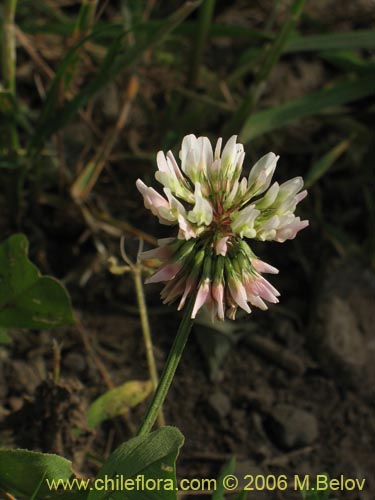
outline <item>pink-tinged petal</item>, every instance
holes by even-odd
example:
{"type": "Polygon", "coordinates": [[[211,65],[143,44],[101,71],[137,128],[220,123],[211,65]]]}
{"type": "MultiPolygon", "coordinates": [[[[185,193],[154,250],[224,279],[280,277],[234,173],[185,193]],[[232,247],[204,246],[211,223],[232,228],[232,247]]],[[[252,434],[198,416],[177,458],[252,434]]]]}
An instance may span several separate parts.
{"type": "Polygon", "coordinates": [[[280,296],[280,292],[263,277],[261,276],[259,279],[259,280],[264,286],[267,289],[275,296],[277,297],[280,296]]]}
{"type": "Polygon", "coordinates": [[[145,185],[139,178],[136,182],[136,186],[144,198],[144,203],[146,208],[151,209],[151,211],[160,207],[169,208],[169,203],[154,189],[145,185]]]}
{"type": "Polygon", "coordinates": [[[224,287],[223,283],[216,283],[214,282],[212,286],[212,295],[217,305],[217,316],[220,320],[224,320],[225,315],[224,304],[224,287]]]}
{"type": "Polygon", "coordinates": [[[170,238],[162,238],[157,240],[158,245],[163,247],[168,245],[174,241],[176,239],[172,237],[168,237],[170,238]]]}
{"type": "Polygon", "coordinates": [[[160,269],[157,273],[152,276],[145,281],[146,284],[168,281],[174,278],[181,268],[182,267],[180,263],[175,263],[171,264],[168,264],[160,269]]]}
{"type": "Polygon", "coordinates": [[[175,173],[177,178],[181,181],[185,181],[185,179],[176,161],[172,152],[168,150],[167,155],[167,161],[169,161],[175,173]]]}
{"type": "Polygon", "coordinates": [[[179,214],[178,217],[178,221],[180,230],[179,234],[179,238],[188,240],[196,237],[196,234],[194,230],[190,224],[185,217],[181,214],[179,214]]]}
{"type": "Polygon", "coordinates": [[[247,297],[258,296],[263,299],[269,302],[274,303],[278,302],[277,296],[281,294],[266,280],[262,277],[259,276],[258,278],[251,278],[247,280],[245,284],[245,288],[247,293],[247,297]]]}
{"type": "Polygon", "coordinates": [[[292,222],[276,231],[275,241],[282,243],[289,239],[294,239],[299,231],[300,231],[310,225],[308,220],[301,221],[299,217],[296,217],[292,222]]]}
{"type": "Polygon", "coordinates": [[[268,308],[268,307],[262,299],[258,296],[250,294],[248,294],[247,298],[250,303],[256,307],[257,307],[262,310],[267,310],[268,308]]]}
{"type": "Polygon", "coordinates": [[[216,244],[215,248],[216,252],[217,255],[221,255],[225,257],[228,249],[227,240],[230,238],[227,236],[225,237],[220,238],[216,244]]]}
{"type": "Polygon", "coordinates": [[[308,194],[307,190],[303,190],[305,191],[302,191],[298,194],[297,194],[295,199],[296,203],[297,204],[301,202],[307,195],[308,194]]]}
{"type": "Polygon", "coordinates": [[[161,294],[162,299],[164,304],[169,304],[171,303],[178,297],[183,293],[185,284],[183,279],[180,280],[176,282],[178,283],[174,283],[174,281],[170,281],[167,285],[163,290],[161,294]],[[167,286],[170,284],[174,284],[174,286],[170,287],[167,286]]]}
{"type": "Polygon", "coordinates": [[[261,259],[252,259],[251,263],[257,272],[260,273],[278,274],[279,273],[278,269],[265,262],[260,260],[261,259]]]}
{"type": "Polygon", "coordinates": [[[139,191],[142,195],[144,200],[144,204],[145,208],[150,209],[153,215],[156,215],[161,223],[168,225],[174,224],[169,218],[163,217],[162,213],[165,212],[165,216],[169,214],[170,208],[168,201],[163,198],[157,191],[152,188],[147,186],[139,179],[136,182],[136,186],[139,191]]]}
{"type": "Polygon", "coordinates": [[[179,311],[184,307],[186,300],[186,299],[192,290],[195,284],[195,280],[188,278],[186,282],[185,289],[180,301],[180,302],[177,308],[179,311]]]}
{"type": "Polygon", "coordinates": [[[246,289],[245,288],[240,281],[236,281],[232,279],[229,279],[228,284],[229,290],[234,301],[237,304],[244,310],[248,313],[252,312],[251,311],[250,307],[248,306],[246,289]]]}
{"type": "Polygon", "coordinates": [[[141,260],[150,259],[158,259],[163,260],[168,259],[172,256],[172,252],[169,248],[164,246],[165,247],[159,247],[149,250],[150,251],[145,251],[140,254],[140,258],[141,260]]]}
{"type": "Polygon", "coordinates": [[[168,166],[166,158],[163,151],[159,151],[156,158],[158,169],[162,172],[169,174],[171,173],[169,166],[168,166]]]}
{"type": "Polygon", "coordinates": [[[200,286],[198,290],[191,317],[193,319],[195,318],[197,313],[205,303],[208,299],[210,292],[210,285],[209,281],[204,281],[200,286]]]}

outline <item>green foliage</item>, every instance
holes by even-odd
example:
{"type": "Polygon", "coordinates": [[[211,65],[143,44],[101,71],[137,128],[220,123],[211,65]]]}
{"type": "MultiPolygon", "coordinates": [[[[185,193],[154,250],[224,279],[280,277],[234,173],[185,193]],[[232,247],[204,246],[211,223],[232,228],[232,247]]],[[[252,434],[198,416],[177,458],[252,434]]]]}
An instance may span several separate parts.
{"type": "Polygon", "coordinates": [[[141,403],[152,391],[152,385],[150,381],[129,381],[119,386],[108,391],[93,402],[90,406],[87,419],[89,427],[93,428],[95,427],[105,420],[113,418],[129,411],[129,409],[141,403]]]}
{"type": "Polygon", "coordinates": [[[46,329],[54,328],[73,323],[73,316],[69,297],[65,289],[56,279],[45,276],[41,276],[39,271],[33,263],[27,258],[28,242],[25,236],[20,233],[12,236],[0,245],[0,327],[8,327],[46,329]]]}
{"type": "MultiPolygon", "coordinates": [[[[135,478],[139,475],[143,475],[146,480],[161,480],[159,488],[146,490],[141,493],[143,500],[177,500],[175,462],[184,440],[183,435],[174,427],[165,427],[150,434],[136,437],[123,444],[113,452],[99,473],[98,478],[115,478],[119,474],[123,475],[123,480],[135,478]]],[[[87,500],[139,500],[140,492],[135,489],[131,491],[90,491],[87,500]]]]}
{"type": "Polygon", "coordinates": [[[349,138],[342,141],[331,149],[316,162],[313,164],[305,177],[305,187],[308,188],[312,185],[328,172],[328,171],[336,161],[349,147],[352,143],[352,138],[349,138]]]}
{"type": "Polygon", "coordinates": [[[224,488],[223,479],[228,475],[233,475],[235,471],[236,465],[236,460],[233,456],[224,466],[221,471],[217,481],[217,487],[211,498],[214,500],[225,500],[225,496],[228,491],[224,488]]]}
{"type": "Polygon", "coordinates": [[[71,462],[64,458],[53,454],[46,454],[25,450],[4,450],[0,449],[0,489],[11,493],[24,499],[30,499],[34,496],[35,500],[42,500],[50,498],[51,493],[46,482],[55,479],[69,480],[73,475],[71,462]]]}
{"type": "MultiPolygon", "coordinates": [[[[56,117],[56,110],[58,99],[58,93],[61,79],[65,76],[72,63],[76,61],[76,53],[84,43],[95,38],[99,34],[96,32],[84,38],[69,52],[61,64],[49,92],[44,109],[31,142],[30,150],[39,149],[46,140],[63,127],[75,116],[79,109],[86,105],[90,99],[122,71],[135,65],[145,53],[159,43],[199,5],[201,1],[194,1],[184,5],[163,22],[159,28],[146,34],[138,44],[128,48],[124,44],[124,37],[129,34],[128,30],[122,30],[107,49],[106,54],[95,76],[91,78],[85,87],[75,95],[73,99],[66,104],[56,117]]],[[[104,30],[112,30],[114,26],[106,26],[104,30]]]]}
{"type": "MultiPolygon", "coordinates": [[[[322,491],[317,491],[316,481],[315,483],[315,481],[311,483],[309,490],[302,491],[302,496],[303,500],[329,500],[332,498],[330,489],[329,489],[322,491]]],[[[328,473],[324,475],[329,479],[328,473]]]]}
{"type": "Polygon", "coordinates": [[[373,90],[374,74],[363,78],[338,84],[330,88],[319,91],[314,93],[265,110],[251,115],[246,121],[240,133],[240,140],[246,143],[261,135],[294,122],[300,119],[320,113],[327,109],[339,106],[373,94],[373,90]]]}
{"type": "Polygon", "coordinates": [[[135,500],[140,498],[140,493],[144,500],[177,500],[175,464],[177,456],[184,440],[183,435],[174,427],[165,427],[148,435],[136,437],[119,446],[111,455],[103,466],[97,477],[98,482],[82,480],[73,475],[71,462],[62,457],[56,455],[39,453],[26,450],[0,450],[0,489],[15,495],[21,500],[45,500],[49,499],[64,500],[135,500]],[[122,491],[121,483],[116,484],[116,477],[123,481],[135,479],[139,475],[143,475],[144,481],[148,481],[149,489],[142,485],[132,490],[128,487],[128,491],[122,491]],[[58,491],[48,486],[61,484],[58,491]],[[159,480],[159,487],[152,488],[151,485],[159,480]],[[112,492],[110,479],[114,479],[113,490],[112,492]],[[66,481],[70,481],[72,488],[67,487],[66,481]],[[108,488],[102,488],[105,480],[108,488]],[[62,484],[66,485],[65,492],[62,484]],[[73,487],[75,479],[77,483],[73,487]]]}
{"type": "Polygon", "coordinates": [[[7,333],[6,329],[2,328],[0,328],[0,345],[6,345],[10,344],[11,340],[8,334],[7,333]]]}

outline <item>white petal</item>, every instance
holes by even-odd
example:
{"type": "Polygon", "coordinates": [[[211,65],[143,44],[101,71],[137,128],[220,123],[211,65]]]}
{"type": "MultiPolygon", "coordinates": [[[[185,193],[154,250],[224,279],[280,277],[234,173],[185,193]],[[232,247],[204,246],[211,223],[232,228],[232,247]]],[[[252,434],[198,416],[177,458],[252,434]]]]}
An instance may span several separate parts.
{"type": "Polygon", "coordinates": [[[249,175],[248,182],[249,189],[251,189],[254,195],[262,194],[269,186],[271,182],[273,174],[274,173],[279,156],[276,156],[272,151],[262,157],[252,168],[249,175]]]}
{"type": "Polygon", "coordinates": [[[216,161],[217,160],[220,159],[220,156],[222,144],[222,138],[218,138],[215,149],[214,157],[216,161]]]}
{"type": "Polygon", "coordinates": [[[213,153],[211,143],[207,137],[199,137],[197,141],[197,145],[199,153],[199,166],[205,173],[211,167],[213,160],[213,153]]]}

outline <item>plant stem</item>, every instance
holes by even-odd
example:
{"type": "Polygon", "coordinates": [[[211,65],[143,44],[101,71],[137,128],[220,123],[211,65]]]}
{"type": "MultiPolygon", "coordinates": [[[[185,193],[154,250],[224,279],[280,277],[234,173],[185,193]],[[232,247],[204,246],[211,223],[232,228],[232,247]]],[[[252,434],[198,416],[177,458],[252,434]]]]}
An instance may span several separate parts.
{"type": "MultiPolygon", "coordinates": [[[[141,266],[135,266],[132,272],[135,285],[137,299],[144,341],[148,366],[149,371],[154,393],[156,392],[159,381],[155,360],[150,327],[144,293],[142,279],[141,266]]],[[[159,427],[165,426],[165,421],[162,408],[161,406],[158,413],[157,419],[159,427]]]]}
{"type": "Polygon", "coordinates": [[[195,293],[190,298],[173,344],[160,379],[158,387],[151,402],[146,415],[137,435],[143,435],[150,432],[154,424],[160,409],[164,402],[174,377],[177,368],[190,333],[193,323],[191,316],[192,311],[195,300],[195,293]]]}

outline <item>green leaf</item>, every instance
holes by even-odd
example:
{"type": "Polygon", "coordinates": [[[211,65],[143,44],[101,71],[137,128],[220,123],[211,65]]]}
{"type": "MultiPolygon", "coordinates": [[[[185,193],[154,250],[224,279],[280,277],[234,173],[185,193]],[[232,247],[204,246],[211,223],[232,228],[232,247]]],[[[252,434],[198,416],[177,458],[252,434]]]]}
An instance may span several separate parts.
{"type": "Polygon", "coordinates": [[[328,89],[322,90],[265,110],[251,115],[246,121],[240,133],[240,141],[246,143],[261,135],[296,121],[302,118],[320,113],[328,108],[341,105],[363,98],[372,94],[374,86],[374,76],[372,75],[360,79],[338,84],[328,89]]]}
{"type": "Polygon", "coordinates": [[[239,494],[236,498],[235,500],[247,500],[248,495],[248,491],[245,491],[245,490],[240,493],[239,494]]]}
{"type": "Polygon", "coordinates": [[[118,387],[112,389],[107,392],[94,401],[90,406],[88,413],[87,419],[89,427],[94,428],[102,422],[108,419],[113,418],[121,414],[128,412],[130,408],[134,407],[143,401],[152,391],[152,383],[149,381],[129,381],[118,387]]]}
{"type": "Polygon", "coordinates": [[[284,49],[284,53],[308,51],[342,50],[367,49],[375,48],[375,32],[372,30],[358,30],[341,33],[333,33],[318,35],[312,35],[301,37],[291,38],[284,49]]]}
{"type": "Polygon", "coordinates": [[[47,481],[58,480],[69,480],[73,475],[71,462],[64,458],[53,454],[45,454],[22,449],[10,450],[4,450],[0,449],[0,489],[26,499],[30,499],[36,493],[35,500],[43,500],[52,497],[50,488],[48,486],[47,481]]]}
{"type": "Polygon", "coordinates": [[[375,65],[373,61],[369,61],[357,52],[353,51],[326,51],[319,54],[322,59],[338,69],[343,73],[361,75],[366,76],[366,74],[374,74],[375,69],[375,65]]]}
{"type": "MultiPolygon", "coordinates": [[[[308,490],[303,490],[302,493],[301,491],[303,500],[329,500],[329,499],[331,495],[331,490],[329,489],[322,491],[317,491],[317,482],[313,481],[308,490]]],[[[329,481],[329,477],[328,474],[324,474],[327,478],[329,481]]]]}
{"type": "Polygon", "coordinates": [[[27,238],[20,233],[12,236],[0,245],[0,326],[5,327],[46,329],[53,328],[73,323],[74,321],[69,297],[64,287],[54,278],[42,276],[37,268],[27,257],[28,247],[27,238]]]}
{"type": "Polygon", "coordinates": [[[0,345],[9,345],[11,341],[11,339],[8,334],[6,329],[0,327],[0,345]]]}
{"type": "Polygon", "coordinates": [[[305,177],[305,181],[304,183],[306,188],[310,187],[325,174],[342,154],[348,149],[354,139],[352,137],[344,140],[331,149],[316,162],[312,166],[305,177]]]}
{"type": "Polygon", "coordinates": [[[227,491],[224,486],[224,478],[229,475],[233,475],[235,471],[236,465],[236,460],[233,456],[224,466],[221,471],[219,477],[217,481],[217,487],[215,491],[212,496],[212,500],[225,500],[225,496],[227,491]]]}
{"type": "Polygon", "coordinates": [[[114,488],[113,491],[95,490],[90,491],[87,500],[144,500],[177,500],[177,491],[175,465],[176,459],[184,440],[183,436],[178,429],[171,427],[164,427],[150,434],[135,437],[123,444],[114,451],[102,468],[97,479],[104,480],[120,478],[122,482],[128,480],[127,489],[114,488]],[[137,488],[137,476],[145,481],[149,480],[149,486],[159,481],[159,486],[144,488],[141,483],[137,488]],[[134,489],[130,489],[131,480],[133,480],[134,489]]]}

